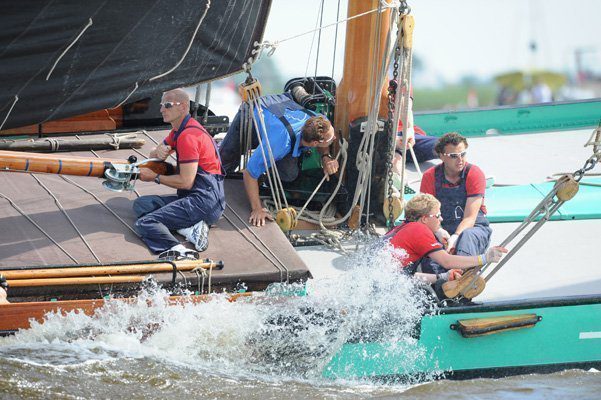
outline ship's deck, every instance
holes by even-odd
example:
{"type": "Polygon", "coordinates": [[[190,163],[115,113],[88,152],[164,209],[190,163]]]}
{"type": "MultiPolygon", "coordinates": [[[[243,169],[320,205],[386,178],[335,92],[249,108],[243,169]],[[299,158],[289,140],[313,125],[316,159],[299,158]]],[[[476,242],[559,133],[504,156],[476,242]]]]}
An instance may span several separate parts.
{"type": "MultiPolygon", "coordinates": [[[[5,198],[0,198],[0,268],[5,269],[27,266],[99,263],[106,264],[124,261],[151,260],[156,258],[132,230],[135,219],[132,209],[132,204],[137,195],[162,194],[173,194],[175,190],[165,186],[140,181],[136,183],[137,193],[127,192],[116,193],[102,188],[102,179],[76,176],[63,177],[51,174],[4,172],[0,173],[0,193],[10,199],[17,209],[5,198]]],[[[225,267],[220,271],[213,271],[212,282],[215,287],[223,284],[230,287],[243,282],[250,288],[260,288],[270,282],[278,282],[288,277],[292,280],[305,279],[311,276],[307,267],[275,224],[259,229],[247,227],[249,208],[241,180],[226,180],[227,207],[224,215],[210,231],[208,249],[200,257],[223,261],[225,267]]],[[[146,144],[137,152],[130,149],[111,150],[95,152],[101,158],[127,159],[132,153],[140,160],[146,157],[155,145],[150,138],[141,135],[147,139],[146,144]]],[[[90,152],[56,153],[57,155],[95,157],[91,151],[90,152]]],[[[155,140],[161,140],[168,132],[157,131],[147,133],[155,140]]]]}

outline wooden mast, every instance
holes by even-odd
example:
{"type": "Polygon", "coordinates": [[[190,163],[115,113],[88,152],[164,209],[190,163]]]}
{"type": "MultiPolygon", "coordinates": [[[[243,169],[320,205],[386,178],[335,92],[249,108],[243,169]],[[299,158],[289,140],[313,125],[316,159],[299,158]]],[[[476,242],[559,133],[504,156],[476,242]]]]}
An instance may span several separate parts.
{"type": "MultiPolygon", "coordinates": [[[[382,14],[381,28],[379,32],[375,32],[376,22],[378,16],[376,12],[357,18],[347,22],[343,77],[337,89],[336,98],[336,106],[335,127],[337,132],[342,130],[342,136],[347,140],[349,133],[349,124],[358,118],[367,116],[372,102],[370,97],[373,68],[379,68],[381,61],[375,62],[385,57],[384,51],[391,13],[390,8],[382,14]],[[378,46],[381,54],[376,54],[378,46]]],[[[349,0],[348,9],[348,16],[351,17],[377,8],[380,0],[349,0]]],[[[376,88],[380,95],[380,105],[379,118],[386,118],[387,114],[386,104],[387,100],[386,84],[381,88],[376,88]]]]}

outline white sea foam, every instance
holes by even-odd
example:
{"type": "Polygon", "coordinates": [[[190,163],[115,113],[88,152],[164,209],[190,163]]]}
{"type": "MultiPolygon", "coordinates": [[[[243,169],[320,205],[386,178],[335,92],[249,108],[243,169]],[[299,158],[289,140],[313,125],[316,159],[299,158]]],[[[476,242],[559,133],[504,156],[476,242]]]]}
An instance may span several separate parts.
{"type": "MultiPolygon", "coordinates": [[[[336,353],[347,341],[385,343],[392,352],[399,343],[416,342],[410,335],[427,306],[413,280],[398,272],[398,264],[391,249],[374,247],[348,258],[348,270],[339,278],[312,282],[311,291],[307,296],[281,296],[282,292],[298,291],[298,287],[282,285],[272,288],[266,295],[229,302],[226,295],[217,293],[209,303],[170,305],[166,303],[164,291],[154,288],[147,290],[133,303],[111,300],[92,317],[73,312],[66,315],[49,314],[43,324],[33,323],[30,329],[21,331],[13,337],[0,339],[0,352],[9,356],[14,349],[44,348],[44,357],[31,350],[23,361],[58,366],[118,359],[148,357],[189,367],[196,370],[221,376],[260,377],[264,380],[305,379],[320,383],[322,370],[336,353]]],[[[414,345],[406,354],[408,363],[414,363],[425,355],[414,345]]]]}

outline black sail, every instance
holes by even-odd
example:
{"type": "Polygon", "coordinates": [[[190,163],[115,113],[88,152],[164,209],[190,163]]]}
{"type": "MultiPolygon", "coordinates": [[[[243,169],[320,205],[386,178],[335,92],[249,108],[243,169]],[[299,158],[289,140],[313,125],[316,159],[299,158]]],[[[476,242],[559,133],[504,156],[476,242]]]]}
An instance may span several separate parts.
{"type": "Polygon", "coordinates": [[[0,17],[0,125],[5,129],[50,121],[111,107],[149,97],[166,90],[212,80],[238,72],[252,53],[255,42],[261,42],[271,0],[180,0],[104,0],[68,1],[26,0],[4,4],[0,17]]]}

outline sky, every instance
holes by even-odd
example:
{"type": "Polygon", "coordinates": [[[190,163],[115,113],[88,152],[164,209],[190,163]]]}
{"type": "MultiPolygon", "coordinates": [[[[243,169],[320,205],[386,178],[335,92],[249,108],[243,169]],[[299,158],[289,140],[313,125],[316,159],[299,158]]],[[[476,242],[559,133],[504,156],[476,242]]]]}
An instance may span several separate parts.
{"type": "MultiPolygon", "coordinates": [[[[446,82],[454,82],[465,76],[474,76],[485,80],[495,74],[517,70],[545,69],[573,73],[575,69],[575,50],[580,49],[583,55],[584,64],[601,75],[601,25],[598,20],[601,13],[601,0],[596,0],[417,0],[408,2],[415,20],[414,41],[414,55],[424,62],[425,71],[414,76],[414,85],[430,86],[446,82]],[[530,42],[535,42],[538,48],[535,52],[530,50],[530,42]]],[[[318,36],[311,33],[298,38],[286,40],[296,35],[315,29],[322,0],[273,0],[263,40],[280,42],[272,58],[285,77],[315,75],[315,61],[318,36]]],[[[317,73],[321,75],[331,75],[334,60],[334,76],[337,81],[341,78],[346,24],[340,24],[338,30],[337,50],[334,49],[335,27],[325,28],[322,32],[317,73]]],[[[324,0],[323,26],[336,22],[338,0],[324,0]]],[[[346,18],[346,1],[342,0],[339,19],[346,18]]]]}

